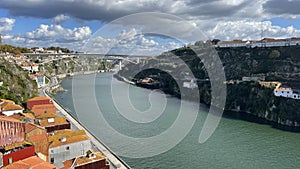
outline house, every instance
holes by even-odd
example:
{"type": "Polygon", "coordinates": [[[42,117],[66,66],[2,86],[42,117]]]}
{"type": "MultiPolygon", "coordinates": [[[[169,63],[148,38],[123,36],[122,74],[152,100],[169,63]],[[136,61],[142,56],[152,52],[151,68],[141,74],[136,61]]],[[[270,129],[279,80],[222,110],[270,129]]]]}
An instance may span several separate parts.
{"type": "Polygon", "coordinates": [[[22,106],[15,104],[16,103],[10,100],[0,99],[0,113],[4,114],[2,115],[10,116],[14,114],[21,113],[23,113],[24,108],[22,106]]]}
{"type": "Polygon", "coordinates": [[[11,117],[1,116],[0,117],[0,147],[8,145],[16,142],[20,142],[24,141],[25,133],[25,123],[23,123],[20,121],[11,117]]]}
{"type": "Polygon", "coordinates": [[[274,90],[274,95],[278,97],[284,97],[294,99],[300,99],[300,90],[295,90],[289,87],[286,87],[278,85],[274,90]]]}
{"type": "Polygon", "coordinates": [[[278,39],[268,38],[264,38],[260,40],[252,40],[244,41],[240,40],[232,41],[220,41],[217,45],[217,47],[223,48],[228,47],[253,47],[251,48],[258,47],[270,47],[289,46],[293,46],[300,45],[300,38],[296,38],[278,39]]]}
{"type": "Polygon", "coordinates": [[[63,163],[64,161],[78,157],[84,155],[86,151],[90,150],[92,148],[91,143],[88,136],[87,137],[84,130],[71,131],[73,130],[59,130],[61,131],[57,131],[51,136],[49,136],[49,159],[50,163],[55,165],[60,168],[64,166],[63,163]]]}
{"type": "Polygon", "coordinates": [[[39,66],[35,64],[22,64],[21,68],[24,70],[31,72],[38,72],[39,70],[39,66]]]}
{"type": "Polygon", "coordinates": [[[19,114],[14,114],[10,116],[8,116],[19,120],[22,122],[27,123],[34,123],[35,118],[33,114],[29,113],[17,113],[19,114]]]}
{"type": "Polygon", "coordinates": [[[56,169],[56,166],[53,165],[43,160],[38,157],[34,156],[33,156],[20,160],[9,165],[5,167],[2,168],[4,169],[56,169]]]}
{"type": "Polygon", "coordinates": [[[32,109],[34,105],[40,105],[49,104],[53,104],[53,102],[51,98],[50,97],[42,96],[38,96],[40,97],[35,97],[31,99],[30,98],[27,102],[27,108],[32,109]]]}
{"type": "Polygon", "coordinates": [[[69,121],[64,117],[53,117],[55,118],[51,118],[39,120],[39,125],[43,127],[47,130],[47,133],[50,133],[55,131],[58,130],[70,129],[71,127],[71,125],[69,121]]]}
{"type": "Polygon", "coordinates": [[[104,155],[100,152],[98,152],[94,153],[93,150],[88,150],[85,156],[83,156],[77,157],[73,159],[64,161],[64,167],[60,169],[70,169],[68,168],[77,169],[87,169],[85,168],[92,169],[109,169],[109,165],[110,166],[104,155]]]}
{"type": "Polygon", "coordinates": [[[35,155],[35,149],[33,145],[28,142],[22,141],[24,142],[17,142],[10,144],[7,145],[0,148],[0,152],[3,154],[2,158],[3,162],[3,166],[6,166],[20,160],[22,160],[35,155]]]}
{"type": "Polygon", "coordinates": [[[48,138],[46,129],[34,124],[25,124],[25,139],[30,142],[35,146],[35,151],[38,156],[44,160],[47,161],[48,151],[48,138]]]}
{"type": "Polygon", "coordinates": [[[193,80],[183,82],[183,87],[191,89],[197,88],[198,86],[196,82],[194,81],[196,80],[191,79],[193,80]]]}
{"type": "Polygon", "coordinates": [[[29,77],[34,80],[35,80],[38,86],[38,88],[42,87],[46,85],[46,77],[42,74],[30,74],[29,77]]]}
{"type": "Polygon", "coordinates": [[[31,110],[34,114],[35,117],[45,114],[56,114],[56,108],[53,103],[49,104],[44,104],[38,105],[34,105],[31,110]]]}

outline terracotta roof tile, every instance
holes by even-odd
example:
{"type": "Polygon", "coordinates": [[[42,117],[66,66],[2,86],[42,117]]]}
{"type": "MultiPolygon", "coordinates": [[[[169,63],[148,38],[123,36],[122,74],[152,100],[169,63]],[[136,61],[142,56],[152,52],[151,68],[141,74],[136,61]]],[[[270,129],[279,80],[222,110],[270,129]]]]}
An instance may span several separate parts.
{"type": "Polygon", "coordinates": [[[45,96],[37,96],[39,97],[34,97],[34,98],[27,100],[30,101],[43,100],[53,100],[49,97],[45,96]]]}
{"type": "Polygon", "coordinates": [[[45,127],[54,126],[58,125],[67,124],[69,123],[65,117],[55,117],[57,118],[52,118],[48,119],[40,120],[40,126],[45,127]],[[53,119],[53,122],[50,120],[53,119]]]}
{"type": "Polygon", "coordinates": [[[88,163],[99,161],[107,158],[100,152],[93,153],[93,156],[94,154],[93,158],[90,158],[86,156],[83,156],[75,159],[75,164],[76,166],[80,166],[88,163]]]}
{"type": "Polygon", "coordinates": [[[21,123],[21,121],[17,119],[10,117],[4,116],[0,116],[0,121],[4,121],[17,122],[21,123]]]}
{"type": "Polygon", "coordinates": [[[40,126],[34,124],[28,123],[26,123],[25,126],[25,133],[27,133],[37,128],[44,130],[46,130],[40,126]]]}
{"type": "Polygon", "coordinates": [[[26,159],[15,162],[5,167],[2,168],[4,169],[53,169],[57,168],[53,165],[49,163],[44,161],[38,157],[34,156],[27,158],[26,159]]]}
{"type": "Polygon", "coordinates": [[[68,144],[82,141],[86,140],[90,140],[89,139],[88,135],[87,137],[84,130],[71,131],[69,130],[60,130],[62,131],[58,132],[52,136],[50,136],[48,140],[49,140],[50,145],[49,146],[50,148],[59,146],[68,144]],[[66,139],[66,141],[65,142],[61,142],[61,138],[62,138],[65,137],[66,139]]]}
{"type": "Polygon", "coordinates": [[[1,107],[2,111],[19,110],[23,110],[23,107],[19,105],[12,103],[7,103],[9,104],[1,105],[2,109],[1,107]]]}

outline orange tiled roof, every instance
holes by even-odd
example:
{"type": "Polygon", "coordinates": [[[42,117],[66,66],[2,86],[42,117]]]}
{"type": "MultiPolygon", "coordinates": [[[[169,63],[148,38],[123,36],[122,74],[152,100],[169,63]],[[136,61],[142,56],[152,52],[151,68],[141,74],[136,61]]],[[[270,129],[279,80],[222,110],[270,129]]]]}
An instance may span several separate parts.
{"type": "Polygon", "coordinates": [[[26,123],[25,126],[25,133],[27,133],[37,128],[42,129],[44,130],[45,129],[40,126],[34,124],[26,123]]]}
{"type": "Polygon", "coordinates": [[[88,135],[87,137],[84,130],[79,130],[75,131],[69,130],[60,130],[52,136],[50,136],[48,140],[50,145],[48,146],[51,148],[59,146],[68,144],[82,141],[86,140],[90,140],[89,139],[88,135]],[[60,139],[63,137],[67,138],[65,142],[61,142],[60,139]]]}
{"type": "Polygon", "coordinates": [[[8,104],[1,105],[2,109],[2,111],[6,111],[17,110],[23,110],[23,107],[19,105],[12,103],[6,103],[8,104]]]}
{"type": "Polygon", "coordinates": [[[25,119],[23,118],[27,118],[26,117],[31,119],[34,120],[35,119],[33,115],[30,113],[16,113],[18,114],[14,114],[8,117],[11,117],[19,120],[22,121],[25,119]]]}
{"type": "Polygon", "coordinates": [[[53,118],[57,117],[57,114],[55,113],[46,113],[36,116],[37,119],[42,119],[49,118],[53,118]]]}
{"type": "Polygon", "coordinates": [[[67,119],[64,117],[57,117],[52,119],[54,119],[54,122],[52,122],[48,119],[40,120],[40,126],[45,127],[60,125],[64,124],[68,124],[67,119]]]}
{"type": "Polygon", "coordinates": [[[31,110],[32,110],[33,113],[34,111],[35,116],[38,116],[43,114],[46,113],[56,114],[56,109],[54,105],[55,104],[44,104],[40,105],[34,105],[31,110]]]}
{"type": "Polygon", "coordinates": [[[0,102],[12,103],[16,103],[14,101],[5,99],[0,99],[0,102]]]}
{"type": "Polygon", "coordinates": [[[0,116],[0,121],[4,121],[17,122],[21,123],[21,121],[17,119],[10,117],[4,116],[0,116]]]}
{"type": "Polygon", "coordinates": [[[39,97],[35,97],[33,98],[28,100],[28,101],[32,101],[43,100],[53,100],[49,97],[45,96],[37,96],[39,97]]]}
{"type": "Polygon", "coordinates": [[[26,145],[31,145],[31,143],[24,141],[20,142],[18,142],[10,144],[9,144],[4,147],[5,151],[17,148],[18,147],[20,147],[26,145]]]}
{"type": "Polygon", "coordinates": [[[79,166],[89,163],[102,160],[107,158],[100,152],[93,153],[93,156],[94,154],[93,158],[90,158],[86,156],[83,156],[75,159],[74,165],[77,166],[79,166]]]}
{"type": "Polygon", "coordinates": [[[44,161],[38,157],[34,156],[27,158],[16,162],[9,165],[3,168],[4,169],[36,169],[53,169],[57,168],[53,165],[49,163],[44,161]]]}

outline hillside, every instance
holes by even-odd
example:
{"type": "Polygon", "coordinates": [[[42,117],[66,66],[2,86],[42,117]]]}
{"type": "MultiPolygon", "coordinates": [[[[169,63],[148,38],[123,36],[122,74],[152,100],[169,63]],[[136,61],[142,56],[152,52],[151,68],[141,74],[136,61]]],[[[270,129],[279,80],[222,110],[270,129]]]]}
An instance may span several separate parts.
{"type": "MultiPolygon", "coordinates": [[[[273,88],[261,86],[258,82],[250,81],[241,81],[243,77],[260,77],[265,79],[265,81],[279,81],[286,85],[299,89],[300,79],[300,46],[291,46],[287,47],[253,48],[215,48],[223,64],[224,69],[227,82],[232,81],[233,83],[227,83],[227,97],[225,110],[225,115],[230,117],[237,112],[241,115],[250,115],[259,119],[263,119],[273,125],[280,124],[276,127],[288,126],[299,129],[300,123],[300,112],[298,108],[300,105],[300,100],[296,100],[277,97],[273,95],[273,88]]],[[[183,61],[191,70],[197,79],[208,79],[209,77],[203,64],[190,47],[185,47],[166,52],[156,58],[150,58],[143,62],[137,65],[133,64],[129,64],[118,74],[134,81],[138,81],[147,77],[151,77],[160,84],[159,88],[167,93],[171,94],[178,97],[193,99],[194,95],[195,89],[185,89],[190,91],[187,97],[181,95],[178,85],[182,85],[185,77],[184,73],[185,71],[184,64],[179,61],[183,61]],[[175,74],[173,78],[168,74],[175,74]]],[[[210,106],[210,82],[197,80],[199,88],[200,101],[210,106]]],[[[198,46],[192,46],[200,50],[200,55],[209,56],[212,52],[208,47],[198,46]]]]}
{"type": "Polygon", "coordinates": [[[0,88],[0,98],[10,99],[15,101],[17,104],[21,104],[26,102],[28,99],[38,95],[36,82],[30,79],[27,72],[24,71],[14,63],[10,63],[4,59],[0,58],[0,82],[3,82],[3,84],[0,88]]]}

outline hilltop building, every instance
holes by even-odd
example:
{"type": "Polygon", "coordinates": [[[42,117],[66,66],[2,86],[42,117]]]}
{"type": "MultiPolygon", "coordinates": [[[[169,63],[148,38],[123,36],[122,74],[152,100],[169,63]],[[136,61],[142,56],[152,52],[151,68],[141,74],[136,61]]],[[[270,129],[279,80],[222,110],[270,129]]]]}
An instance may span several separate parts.
{"type": "Polygon", "coordinates": [[[300,45],[300,38],[296,38],[295,37],[291,38],[285,39],[280,39],[266,38],[259,40],[252,40],[244,41],[240,40],[230,41],[220,41],[216,46],[221,48],[232,47],[246,47],[250,48],[259,47],[270,47],[289,46],[296,46],[300,45]]]}

